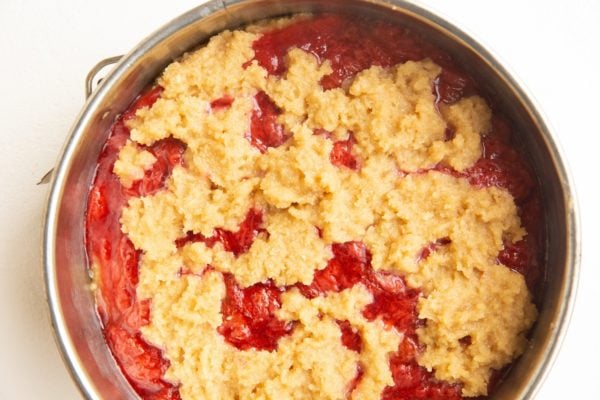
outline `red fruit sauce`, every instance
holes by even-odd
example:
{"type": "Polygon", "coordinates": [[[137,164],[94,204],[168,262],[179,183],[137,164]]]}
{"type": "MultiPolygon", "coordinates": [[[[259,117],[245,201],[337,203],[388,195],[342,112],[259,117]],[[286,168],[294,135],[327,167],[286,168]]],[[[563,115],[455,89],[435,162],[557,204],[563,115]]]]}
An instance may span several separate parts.
{"type": "Polygon", "coordinates": [[[294,323],[281,321],[275,317],[275,313],[281,306],[280,296],[286,289],[277,287],[273,282],[258,283],[242,290],[231,274],[224,274],[226,289],[226,296],[222,304],[223,324],[218,328],[218,332],[222,334],[228,342],[241,350],[247,350],[252,348],[271,351],[276,350],[279,338],[292,332],[294,323]]]}
{"type": "Polygon", "coordinates": [[[262,91],[255,96],[254,105],[254,109],[251,118],[251,130],[249,133],[249,139],[251,144],[263,153],[270,147],[277,147],[284,143],[289,136],[284,130],[283,126],[277,123],[277,118],[280,113],[279,109],[266,93],[262,91]]]}
{"type": "Polygon", "coordinates": [[[218,99],[214,100],[210,103],[210,105],[212,110],[215,111],[223,109],[226,109],[230,107],[234,100],[234,98],[230,96],[226,95],[218,99]]]}
{"type": "MultiPolygon", "coordinates": [[[[86,249],[95,267],[98,311],[103,324],[106,340],[126,377],[143,399],[160,400],[180,399],[178,387],[162,379],[170,363],[162,357],[161,351],[143,340],[139,328],[149,323],[150,302],[136,299],[140,253],[121,231],[119,221],[121,210],[130,198],[152,194],[162,189],[173,168],[183,164],[184,144],[172,138],[164,139],[147,148],[158,160],[131,188],[124,188],[112,170],[119,151],[131,134],[124,122],[133,117],[137,109],[152,105],[161,95],[163,89],[157,86],[139,97],[114,125],[99,159],[95,178],[89,193],[86,220],[86,249]]],[[[462,73],[449,56],[405,28],[383,21],[354,16],[323,14],[265,34],[254,43],[255,58],[270,74],[281,75],[286,71],[285,56],[290,47],[298,47],[315,55],[320,62],[329,60],[334,71],[320,82],[325,89],[339,87],[359,72],[373,65],[386,67],[409,60],[419,60],[429,57],[444,68],[432,87],[437,103],[450,104],[477,90],[470,77],[462,73]]],[[[316,272],[310,285],[294,284],[307,298],[340,291],[361,283],[372,292],[374,300],[362,313],[369,320],[380,319],[404,333],[404,340],[389,361],[395,384],[384,389],[382,399],[460,399],[461,386],[438,381],[415,361],[421,350],[415,331],[421,325],[416,308],[420,292],[407,287],[402,277],[391,273],[372,270],[370,250],[360,241],[332,244],[333,257],[325,269],[316,272]]],[[[509,123],[500,117],[494,117],[492,132],[483,139],[483,157],[461,174],[442,164],[433,169],[459,177],[465,177],[475,187],[495,186],[507,189],[515,197],[523,223],[530,234],[517,243],[506,243],[497,260],[524,275],[533,292],[541,280],[539,264],[541,236],[541,210],[534,177],[522,154],[515,150],[509,123]]],[[[231,344],[241,350],[256,349],[275,351],[280,338],[293,332],[296,323],[277,320],[275,313],[281,306],[281,295],[291,287],[277,287],[271,280],[242,289],[232,274],[223,274],[227,294],[222,303],[223,323],[217,330],[231,344]]],[[[280,110],[264,92],[258,92],[247,138],[261,152],[282,145],[290,136],[277,121],[280,110]]],[[[257,235],[264,234],[262,210],[252,208],[236,232],[217,228],[210,238],[191,232],[176,241],[178,248],[190,242],[201,241],[212,247],[217,241],[237,256],[247,251],[257,235]]],[[[332,164],[354,170],[361,168],[352,151],[354,140],[351,135],[348,140],[335,142],[330,157],[332,164]]],[[[342,344],[350,350],[360,352],[363,345],[361,335],[346,321],[337,321],[340,327],[342,344]]],[[[439,248],[449,243],[449,238],[439,238],[414,256],[417,261],[425,259],[439,248]]],[[[235,99],[227,95],[210,102],[213,111],[229,108],[235,99]]],[[[356,376],[348,387],[349,396],[362,379],[364,366],[358,365],[356,376]]],[[[446,134],[450,140],[454,133],[451,127],[446,134]]],[[[470,337],[460,342],[468,347],[470,337]]]]}
{"type": "Polygon", "coordinates": [[[359,169],[360,165],[356,157],[352,152],[352,148],[354,143],[354,139],[352,135],[347,139],[342,141],[338,141],[334,142],[332,150],[330,155],[330,159],[332,164],[340,167],[343,166],[350,169],[355,170],[359,169]]]}

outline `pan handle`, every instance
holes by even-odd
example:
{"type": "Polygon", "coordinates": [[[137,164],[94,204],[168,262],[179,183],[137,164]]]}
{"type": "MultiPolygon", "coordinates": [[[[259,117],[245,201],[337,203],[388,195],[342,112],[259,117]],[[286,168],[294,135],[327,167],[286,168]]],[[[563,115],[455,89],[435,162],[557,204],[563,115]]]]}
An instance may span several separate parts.
{"type": "Polygon", "coordinates": [[[95,65],[92,68],[88,73],[86,77],[85,84],[85,95],[87,99],[92,93],[96,86],[100,83],[104,76],[98,77],[99,73],[107,66],[115,64],[119,62],[123,56],[119,55],[104,59],[100,61],[95,65]]]}
{"type": "MultiPolygon", "coordinates": [[[[101,81],[103,78],[103,76],[99,77],[99,73],[107,66],[115,64],[124,56],[120,55],[107,58],[100,61],[95,65],[92,68],[88,73],[86,77],[85,84],[85,95],[87,99],[91,94],[95,88],[101,81]]],[[[53,169],[50,169],[35,185],[43,185],[48,183],[51,181],[53,174],[53,169]]]]}

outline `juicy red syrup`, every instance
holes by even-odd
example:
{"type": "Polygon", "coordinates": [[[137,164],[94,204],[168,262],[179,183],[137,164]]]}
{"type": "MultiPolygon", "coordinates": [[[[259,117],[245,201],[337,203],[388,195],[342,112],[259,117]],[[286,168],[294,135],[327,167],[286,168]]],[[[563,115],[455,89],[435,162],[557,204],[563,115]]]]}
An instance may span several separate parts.
{"type": "Polygon", "coordinates": [[[339,167],[345,167],[350,169],[355,170],[359,169],[359,163],[356,157],[352,152],[352,148],[355,142],[353,136],[351,136],[347,139],[342,141],[338,141],[334,142],[333,147],[331,151],[330,158],[331,163],[339,167]]]}
{"type": "Polygon", "coordinates": [[[468,76],[458,72],[447,65],[444,68],[440,74],[434,81],[434,93],[436,96],[436,104],[442,103],[451,104],[459,100],[464,96],[474,94],[476,90],[474,82],[468,76]]]}
{"type": "Polygon", "coordinates": [[[421,251],[417,258],[418,261],[423,260],[428,258],[431,253],[435,251],[441,247],[451,243],[451,241],[449,238],[445,237],[446,238],[441,238],[431,243],[421,250],[421,251]]]}
{"type": "Polygon", "coordinates": [[[261,91],[254,97],[254,107],[251,119],[251,129],[248,138],[251,144],[263,153],[270,147],[277,147],[284,143],[289,138],[289,134],[285,132],[283,126],[277,122],[277,117],[280,115],[281,111],[265,92],[261,91]]]}
{"type": "MultiPolygon", "coordinates": [[[[151,105],[161,96],[162,88],[156,87],[139,98],[115,124],[98,162],[96,177],[89,194],[86,221],[86,244],[88,252],[99,265],[98,278],[99,285],[98,308],[107,341],[117,361],[134,388],[146,400],[179,400],[179,389],[162,378],[169,365],[158,349],[145,342],[139,328],[149,323],[150,301],[138,301],[135,294],[140,254],[120,229],[119,216],[129,198],[154,193],[162,188],[173,167],[182,163],[183,144],[173,139],[165,139],[147,148],[158,159],[151,169],[128,189],[123,188],[111,170],[119,151],[129,137],[124,121],[133,117],[137,109],[151,105]]],[[[285,56],[291,47],[298,47],[313,54],[319,62],[330,61],[334,71],[320,82],[325,89],[340,87],[357,73],[373,65],[390,66],[404,61],[430,58],[443,68],[432,87],[437,103],[450,104],[478,91],[470,77],[460,72],[450,57],[408,30],[384,21],[354,16],[324,14],[265,34],[254,43],[255,58],[270,74],[282,75],[286,72],[285,56]]],[[[402,277],[391,273],[372,270],[370,252],[361,241],[332,244],[333,257],[325,269],[315,272],[311,285],[295,284],[308,299],[362,284],[373,294],[373,302],[365,307],[362,314],[369,320],[380,318],[388,325],[404,333],[404,339],[389,360],[394,383],[383,391],[382,399],[460,399],[460,386],[438,381],[415,361],[421,350],[415,330],[425,322],[418,319],[417,304],[421,292],[407,287],[402,277]]],[[[465,177],[475,187],[495,186],[507,189],[515,198],[527,236],[517,243],[506,243],[497,260],[525,276],[531,289],[540,282],[539,251],[542,235],[540,203],[533,176],[522,155],[514,149],[510,126],[503,119],[494,117],[492,132],[483,139],[483,157],[473,166],[462,174],[443,164],[433,169],[459,177],[465,177]]],[[[226,295],[222,303],[223,323],[218,330],[228,342],[241,350],[256,349],[274,351],[281,337],[291,334],[296,323],[277,320],[275,313],[281,306],[281,294],[290,288],[277,286],[270,280],[242,289],[231,274],[224,274],[226,295]]],[[[256,94],[248,141],[262,152],[284,143],[290,136],[276,120],[281,111],[263,91],[256,94]]],[[[248,251],[255,237],[264,232],[262,210],[251,209],[237,231],[228,231],[218,227],[210,238],[191,232],[176,241],[178,248],[193,241],[202,241],[210,247],[219,242],[236,256],[248,251]]],[[[361,166],[351,150],[355,140],[350,136],[349,140],[335,142],[330,156],[331,164],[356,170],[361,166]]],[[[336,321],[340,327],[342,344],[352,351],[362,352],[362,336],[346,321],[336,321]]],[[[415,258],[419,262],[450,242],[448,238],[441,238],[426,246],[415,258]]],[[[227,95],[211,102],[212,111],[229,108],[234,99],[227,95]]],[[[358,364],[356,376],[349,385],[348,395],[362,380],[364,366],[358,364]]],[[[502,372],[495,372],[489,390],[501,379],[502,372]]],[[[450,127],[445,134],[450,141],[456,132],[450,127]]],[[[467,336],[459,341],[464,347],[471,343],[467,336]]],[[[314,134],[324,134],[331,139],[329,132],[318,130],[314,134]]]]}
{"type": "Polygon", "coordinates": [[[362,352],[362,339],[358,331],[354,328],[352,326],[348,320],[344,320],[342,321],[337,321],[337,323],[340,328],[342,334],[341,339],[342,343],[345,347],[358,353],[362,352]]]}
{"type": "Polygon", "coordinates": [[[215,111],[228,108],[230,107],[234,100],[234,98],[228,95],[222,97],[212,101],[210,104],[211,110],[215,111]]]}
{"type": "MultiPolygon", "coordinates": [[[[354,133],[350,132],[348,139],[344,140],[334,141],[332,149],[330,153],[330,160],[332,164],[338,167],[345,167],[354,170],[360,169],[360,164],[358,159],[352,150],[355,143],[354,133]]],[[[322,136],[332,141],[333,136],[332,133],[324,129],[319,128],[314,130],[313,134],[322,136]]]]}
{"type": "Polygon", "coordinates": [[[276,286],[273,282],[258,283],[242,290],[231,274],[223,274],[226,287],[226,295],[222,305],[223,322],[217,331],[225,337],[226,341],[241,350],[256,349],[272,351],[277,349],[278,340],[283,336],[292,332],[294,323],[281,321],[275,316],[275,312],[281,307],[281,295],[285,290],[276,286]]]}

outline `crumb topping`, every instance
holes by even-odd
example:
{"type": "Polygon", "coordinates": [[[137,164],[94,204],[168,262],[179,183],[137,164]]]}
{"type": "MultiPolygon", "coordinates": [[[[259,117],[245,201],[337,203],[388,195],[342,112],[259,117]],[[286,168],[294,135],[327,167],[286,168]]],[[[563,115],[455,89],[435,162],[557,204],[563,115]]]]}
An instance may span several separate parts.
{"type": "Polygon", "coordinates": [[[183,165],[175,166],[162,191],[129,200],[121,215],[122,230],[142,254],[137,295],[152,302],[150,323],[142,329],[144,339],[164,350],[170,365],[165,378],[179,384],[182,399],[344,399],[359,368],[362,375],[352,393],[353,399],[379,399],[385,387],[393,384],[388,355],[397,349],[404,334],[379,319],[368,321],[362,313],[373,298],[362,284],[343,291],[309,299],[293,288],[283,293],[277,318],[295,325],[291,334],[280,337],[276,351],[240,350],[224,340],[217,328],[223,323],[222,304],[225,294],[224,273],[231,274],[243,289],[268,280],[281,287],[310,283],[316,271],[324,269],[332,256],[331,244],[352,241],[365,242],[372,255],[372,268],[401,274],[410,286],[423,292],[417,311],[426,324],[416,331],[424,349],[417,361],[441,380],[463,384],[463,396],[485,395],[492,369],[499,369],[521,354],[526,344],[525,335],[537,314],[523,277],[495,260],[505,241],[516,242],[525,236],[512,196],[505,189],[473,187],[467,179],[434,170],[441,164],[460,172],[472,166],[481,156],[481,137],[491,129],[491,112],[482,97],[470,96],[451,104],[437,104],[431,87],[442,69],[431,60],[410,61],[387,68],[374,66],[361,72],[342,87],[324,90],[319,81],[331,72],[329,61],[320,62],[310,53],[294,47],[287,53],[287,72],[281,76],[270,75],[254,59],[252,44],[266,28],[259,24],[245,31],[226,31],[212,38],[207,45],[170,64],[157,82],[165,91],[151,107],[142,108],[127,123],[133,139],[122,148],[114,168],[124,187],[130,186],[154,161],[154,156],[140,147],[172,136],[186,144],[183,165]],[[253,115],[261,111],[256,98],[263,92],[279,113],[272,123],[284,133],[283,142],[258,148],[249,138],[253,115]],[[253,208],[263,212],[262,227],[246,250],[238,254],[209,239],[217,232],[235,231],[253,208]],[[342,345],[340,325],[335,321],[347,321],[360,335],[364,349],[359,353],[342,345]],[[331,162],[336,143],[351,144],[352,168],[331,162]],[[436,251],[424,255],[421,250],[437,243],[436,251]],[[193,235],[203,240],[180,242],[186,236],[193,235]],[[213,107],[215,99],[224,99],[225,106],[213,107]],[[460,344],[468,336],[469,345],[460,344]]]}
{"type": "Polygon", "coordinates": [[[157,161],[153,154],[128,140],[126,144],[122,148],[119,154],[119,158],[114,165],[113,171],[119,178],[123,187],[130,188],[134,182],[143,178],[146,170],[147,170],[157,161]]]}

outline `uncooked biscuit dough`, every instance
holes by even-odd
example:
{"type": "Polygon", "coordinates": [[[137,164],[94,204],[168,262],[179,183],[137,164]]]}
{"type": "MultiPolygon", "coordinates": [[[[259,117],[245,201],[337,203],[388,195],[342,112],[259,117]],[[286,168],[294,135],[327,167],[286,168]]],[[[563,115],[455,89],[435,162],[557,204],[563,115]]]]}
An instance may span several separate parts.
{"type": "Polygon", "coordinates": [[[430,60],[411,61],[388,68],[374,66],[357,74],[347,87],[324,91],[318,81],[332,70],[327,62],[319,64],[314,56],[299,49],[289,50],[287,73],[280,77],[271,76],[253,60],[252,44],[265,28],[265,24],[246,30],[224,32],[212,38],[206,46],[169,65],[157,82],[165,89],[160,99],[128,121],[132,140],[122,150],[114,169],[126,186],[141,175],[152,159],[138,149],[171,135],[187,144],[184,166],[176,166],[163,191],[130,200],[121,217],[122,229],[142,253],[138,297],[152,299],[151,323],[142,329],[145,339],[163,349],[170,365],[166,378],[179,383],[183,399],[344,399],[360,362],[365,374],[351,396],[356,399],[379,399],[384,388],[393,383],[387,359],[397,348],[403,333],[362,317],[362,309],[373,300],[361,284],[342,292],[309,300],[295,290],[284,293],[279,318],[299,322],[291,335],[280,338],[277,351],[239,350],[226,342],[216,329],[222,323],[221,304],[225,291],[221,272],[232,273],[243,288],[270,278],[280,286],[311,282],[314,272],[324,268],[331,257],[331,243],[355,240],[366,243],[373,255],[373,267],[401,273],[412,287],[422,290],[418,315],[428,322],[417,333],[425,348],[418,361],[439,379],[463,384],[463,396],[485,395],[490,374],[522,353],[526,343],[525,334],[537,315],[523,277],[495,261],[504,239],[519,240],[524,234],[511,194],[499,188],[475,188],[462,178],[427,170],[442,162],[461,172],[481,157],[480,137],[489,131],[491,112],[483,99],[474,95],[437,109],[431,87],[441,68],[430,60]],[[218,244],[211,248],[198,241],[178,248],[174,241],[191,231],[209,237],[216,227],[234,230],[253,206],[263,210],[265,232],[257,237],[248,251],[236,257],[218,244]],[[263,90],[281,110],[279,121],[292,136],[282,145],[262,153],[247,140],[255,95],[263,90]],[[352,134],[356,142],[353,149],[361,165],[357,171],[335,166],[329,161],[333,140],[345,140],[352,134]],[[365,350],[359,354],[342,346],[337,319],[348,320],[361,334],[365,350]],[[450,243],[423,260],[418,259],[419,250],[444,237],[450,243]],[[229,108],[211,110],[210,101],[227,95],[235,99],[229,108]],[[444,132],[450,123],[456,134],[447,142],[444,132]],[[460,346],[459,339],[470,335],[471,346],[460,346]],[[317,129],[331,132],[330,137],[312,134],[317,129]],[[180,275],[182,265],[195,273],[180,275]]]}

